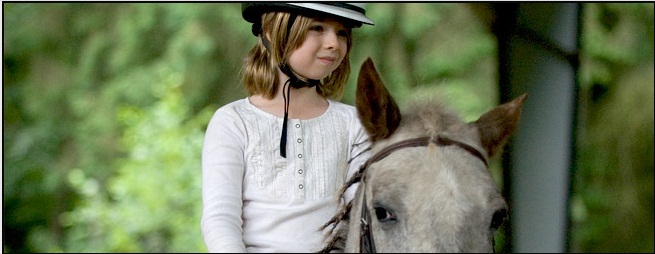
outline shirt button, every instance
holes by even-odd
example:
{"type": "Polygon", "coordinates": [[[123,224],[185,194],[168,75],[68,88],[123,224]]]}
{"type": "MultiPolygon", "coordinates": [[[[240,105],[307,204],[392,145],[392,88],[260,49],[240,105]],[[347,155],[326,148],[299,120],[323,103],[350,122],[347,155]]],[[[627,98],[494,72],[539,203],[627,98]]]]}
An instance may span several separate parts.
{"type": "Polygon", "coordinates": [[[298,144],[299,143],[302,143],[302,139],[297,139],[298,144]]]}
{"type": "Polygon", "coordinates": [[[300,128],[300,124],[296,124],[295,126],[296,128],[300,128]]]}
{"type": "Polygon", "coordinates": [[[303,174],[303,170],[301,169],[299,169],[298,172],[299,174],[303,174]]]}
{"type": "Polygon", "coordinates": [[[299,187],[299,189],[303,189],[305,187],[301,184],[297,187],[299,187]]]}
{"type": "Polygon", "coordinates": [[[298,158],[302,158],[302,154],[298,154],[298,158]]]}

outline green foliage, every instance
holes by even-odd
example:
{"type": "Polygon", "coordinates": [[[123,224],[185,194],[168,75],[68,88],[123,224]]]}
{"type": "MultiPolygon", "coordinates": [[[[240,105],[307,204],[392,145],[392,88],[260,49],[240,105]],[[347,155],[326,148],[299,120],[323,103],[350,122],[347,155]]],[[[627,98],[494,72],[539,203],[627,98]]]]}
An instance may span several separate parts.
{"type": "Polygon", "coordinates": [[[653,214],[653,170],[655,166],[653,162],[654,87],[653,44],[653,3],[625,4],[585,4],[582,44],[584,54],[580,82],[580,97],[581,125],[578,129],[577,141],[579,146],[571,208],[572,212],[572,230],[571,249],[575,252],[653,252],[654,247],[653,214]]]}
{"type": "Polygon", "coordinates": [[[68,176],[69,182],[87,198],[73,211],[62,215],[62,220],[72,226],[66,250],[76,252],[205,252],[199,228],[201,210],[200,189],[200,157],[205,125],[213,112],[213,108],[207,108],[194,116],[189,114],[189,108],[180,89],[183,74],[177,70],[161,75],[156,93],[161,99],[150,107],[120,106],[116,119],[125,129],[120,142],[120,148],[128,154],[116,162],[117,174],[107,184],[106,196],[99,192],[98,183],[94,179],[85,176],[82,170],[72,170],[68,176]]]}
{"type": "Polygon", "coordinates": [[[222,104],[245,95],[239,88],[239,63],[248,48],[242,42],[252,37],[249,31],[219,13],[238,13],[240,6],[236,4],[89,4],[10,3],[5,6],[5,22],[10,25],[5,38],[4,68],[5,72],[3,120],[5,125],[4,138],[4,198],[4,248],[10,252],[105,251],[204,251],[199,231],[199,157],[204,128],[208,120],[208,112],[222,104]],[[225,44],[223,32],[228,33],[233,40],[225,44]],[[126,173],[131,171],[147,174],[137,176],[126,173]],[[150,185],[142,185],[140,178],[149,180],[150,185]],[[169,188],[156,193],[157,187],[169,188]],[[135,120],[130,114],[142,117],[135,120]]]}
{"type": "MultiPolygon", "coordinates": [[[[453,106],[467,119],[477,116],[498,103],[498,96],[488,96],[497,92],[496,69],[495,38],[476,16],[469,6],[464,4],[434,3],[391,3],[387,4],[368,4],[366,14],[371,16],[376,23],[374,27],[364,26],[356,31],[351,63],[355,75],[360,65],[366,57],[372,57],[390,91],[397,96],[401,105],[408,99],[425,94],[436,95],[453,102],[458,101],[463,102],[453,106]],[[451,92],[446,86],[458,89],[463,85],[465,93],[451,92]]],[[[343,100],[349,103],[354,103],[356,76],[349,81],[343,100]]]]}

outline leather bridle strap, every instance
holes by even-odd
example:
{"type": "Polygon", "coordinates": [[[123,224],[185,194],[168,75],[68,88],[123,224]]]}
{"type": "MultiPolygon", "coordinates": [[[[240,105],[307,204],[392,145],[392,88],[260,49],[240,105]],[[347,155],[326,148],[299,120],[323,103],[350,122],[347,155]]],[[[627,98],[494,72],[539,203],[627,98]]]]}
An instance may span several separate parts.
{"type": "Polygon", "coordinates": [[[456,145],[466,150],[473,155],[479,159],[488,167],[488,163],[485,157],[476,149],[471,146],[464,143],[440,136],[433,138],[426,136],[422,137],[416,138],[400,141],[384,148],[369,158],[366,162],[360,169],[360,171],[367,167],[371,164],[377,162],[381,160],[396,150],[403,148],[416,147],[427,146],[431,143],[434,143],[439,146],[443,146],[456,145]]]}
{"type": "Polygon", "coordinates": [[[371,228],[370,221],[371,223],[370,213],[367,207],[366,202],[366,192],[364,188],[363,189],[364,191],[362,201],[363,202],[362,207],[360,222],[361,226],[360,239],[360,253],[376,253],[375,245],[372,236],[371,228]]]}

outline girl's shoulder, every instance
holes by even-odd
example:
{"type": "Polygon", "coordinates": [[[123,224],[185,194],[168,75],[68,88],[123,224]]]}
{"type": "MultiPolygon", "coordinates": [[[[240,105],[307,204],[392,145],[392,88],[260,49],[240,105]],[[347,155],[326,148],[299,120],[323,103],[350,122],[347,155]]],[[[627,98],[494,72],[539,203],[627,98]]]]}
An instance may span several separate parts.
{"type": "Polygon", "coordinates": [[[345,120],[359,122],[356,108],[352,105],[337,101],[329,100],[330,104],[330,111],[345,120]]]}
{"type": "Polygon", "coordinates": [[[248,111],[249,104],[246,98],[242,98],[244,99],[239,99],[235,101],[230,102],[219,107],[215,111],[213,115],[212,119],[217,119],[219,118],[224,120],[229,118],[233,118],[237,119],[246,111],[248,111]]]}
{"type": "Polygon", "coordinates": [[[239,113],[249,109],[251,105],[248,101],[248,99],[247,98],[243,98],[228,103],[221,106],[216,110],[216,114],[239,114],[239,113]]]}
{"type": "Polygon", "coordinates": [[[248,104],[248,102],[247,98],[241,98],[223,105],[218,108],[218,110],[235,109],[241,107],[248,104]]]}
{"type": "Polygon", "coordinates": [[[330,106],[331,106],[333,110],[341,112],[351,113],[355,113],[356,115],[356,108],[353,106],[339,101],[329,100],[330,106]]]}

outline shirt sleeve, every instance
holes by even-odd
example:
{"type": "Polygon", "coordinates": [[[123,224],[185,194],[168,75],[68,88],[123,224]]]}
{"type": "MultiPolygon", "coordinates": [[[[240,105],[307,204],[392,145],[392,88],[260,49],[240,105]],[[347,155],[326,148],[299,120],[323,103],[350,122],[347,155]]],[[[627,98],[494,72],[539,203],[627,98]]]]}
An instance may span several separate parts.
{"type": "Polygon", "coordinates": [[[246,139],[246,134],[244,125],[236,112],[226,107],[217,110],[208,124],[202,149],[202,199],[203,207],[201,221],[201,227],[203,238],[208,252],[246,252],[242,234],[242,189],[244,173],[244,154],[246,139]]]}
{"type": "MultiPolygon", "coordinates": [[[[351,125],[353,126],[351,136],[350,161],[348,168],[346,182],[359,170],[361,165],[366,162],[370,156],[370,152],[368,150],[371,144],[368,138],[368,135],[362,125],[358,117],[354,116],[351,125]]],[[[355,183],[347,189],[344,195],[344,202],[348,202],[353,199],[357,188],[360,183],[355,183]]]]}

